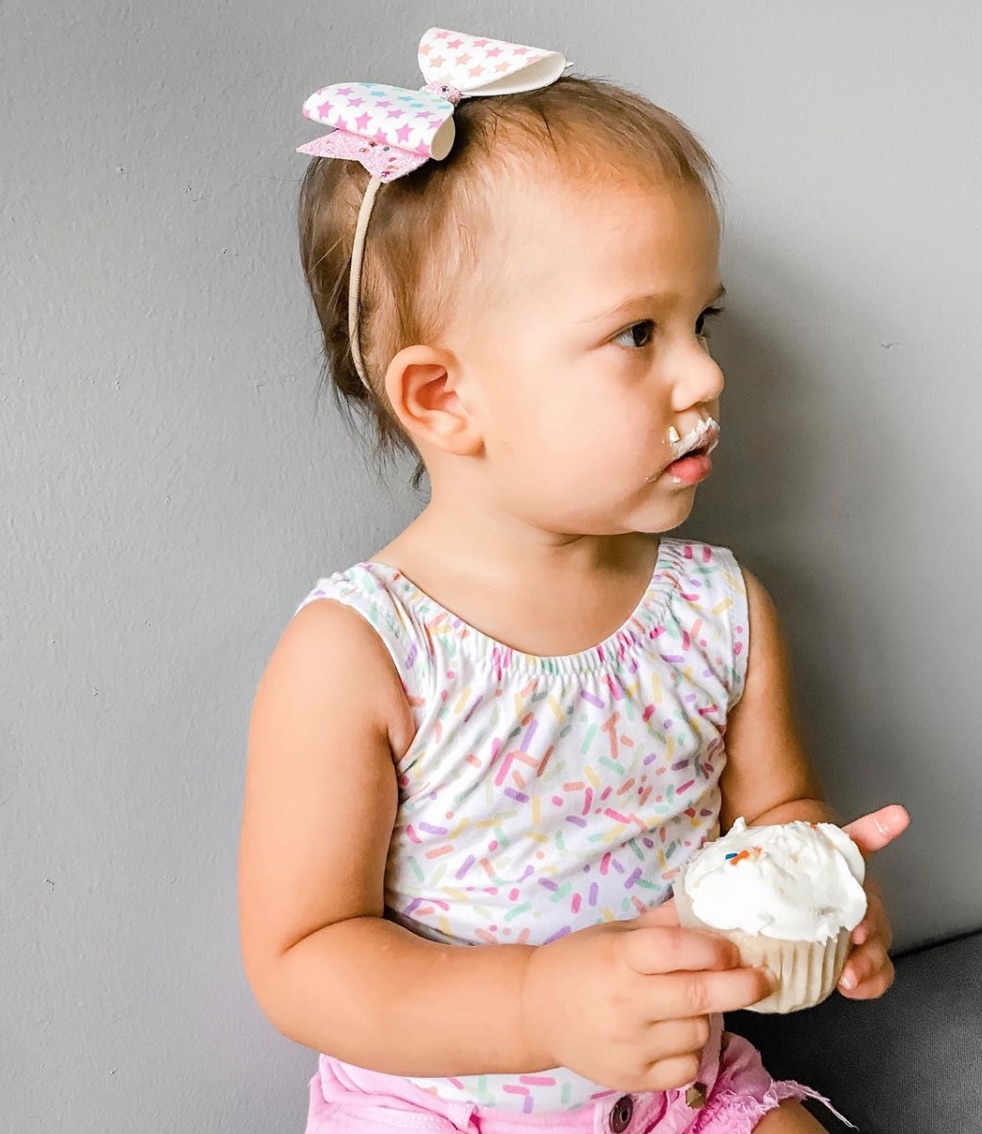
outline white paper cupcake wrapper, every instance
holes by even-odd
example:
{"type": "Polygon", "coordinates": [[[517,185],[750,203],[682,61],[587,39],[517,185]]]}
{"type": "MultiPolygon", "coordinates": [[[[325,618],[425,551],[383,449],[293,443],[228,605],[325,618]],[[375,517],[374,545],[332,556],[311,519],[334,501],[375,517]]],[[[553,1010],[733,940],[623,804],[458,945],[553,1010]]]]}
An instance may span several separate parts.
{"type": "Polygon", "coordinates": [[[684,927],[704,930],[732,941],[739,949],[742,965],[749,967],[766,967],[777,977],[778,985],[772,994],[751,1006],[746,1010],[762,1013],[788,1013],[814,1006],[827,998],[836,988],[848,955],[851,934],[848,928],[824,942],[788,941],[732,930],[721,930],[706,924],[696,917],[683,884],[684,871],[675,879],[674,892],[680,924],[684,927]]]}

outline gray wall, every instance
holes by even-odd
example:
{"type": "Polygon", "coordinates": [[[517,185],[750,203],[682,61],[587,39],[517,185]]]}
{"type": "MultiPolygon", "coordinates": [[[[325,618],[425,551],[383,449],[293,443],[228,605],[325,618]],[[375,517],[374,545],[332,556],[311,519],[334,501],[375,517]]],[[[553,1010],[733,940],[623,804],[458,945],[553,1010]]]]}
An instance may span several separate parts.
{"type": "Polygon", "coordinates": [[[710,146],[728,177],[724,278],[732,297],[715,342],[729,379],[718,468],[685,532],[731,546],[771,589],[784,611],[806,731],[834,802],[847,817],[894,798],[912,807],[914,828],[880,863],[904,945],[982,925],[977,809],[982,702],[977,689],[981,470],[975,447],[980,409],[980,11],[973,0],[893,2],[778,4],[764,0],[378,4],[277,3],[134,5],[0,2],[2,269],[0,273],[0,503],[5,544],[0,592],[0,834],[2,838],[0,1128],[22,1134],[59,1127],[81,1134],[145,1130],[250,1134],[301,1129],[312,1055],[278,1036],[258,1014],[239,969],[235,916],[235,855],[248,707],[263,664],[295,604],[316,576],[374,551],[415,509],[404,466],[382,484],[316,391],[318,346],[296,259],[293,206],[304,159],[293,148],[314,135],[299,106],[316,86],[356,76],[419,86],[414,44],[432,23],[565,50],[578,69],[632,83],[682,116],[710,146]]]}

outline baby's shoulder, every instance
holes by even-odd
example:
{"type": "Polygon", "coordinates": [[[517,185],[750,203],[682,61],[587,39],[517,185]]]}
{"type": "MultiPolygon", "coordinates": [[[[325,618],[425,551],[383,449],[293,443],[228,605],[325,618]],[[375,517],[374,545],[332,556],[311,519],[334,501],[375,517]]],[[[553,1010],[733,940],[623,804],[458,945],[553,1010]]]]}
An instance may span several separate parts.
{"type": "Polygon", "coordinates": [[[294,618],[307,607],[321,600],[321,605],[336,604],[356,613],[386,648],[402,678],[421,662],[421,645],[425,638],[425,630],[414,602],[410,600],[409,587],[402,584],[402,576],[392,568],[370,561],[361,561],[345,569],[318,579],[296,607],[294,618]]]}
{"type": "Polygon", "coordinates": [[[727,547],[678,537],[664,537],[660,546],[655,590],[663,604],[656,642],[658,657],[699,682],[715,676],[726,690],[730,706],[740,699],[746,678],[750,631],[747,586],[742,569],[733,551],[727,547]]]}
{"type": "Polygon", "coordinates": [[[744,608],[747,600],[747,584],[743,570],[734,552],[729,547],[678,537],[662,537],[659,547],[656,577],[663,583],[663,588],[672,600],[673,608],[681,611],[687,608],[715,617],[735,607],[744,608]]]}
{"type": "Polygon", "coordinates": [[[372,572],[373,565],[367,561],[361,561],[346,568],[318,578],[296,607],[295,614],[314,601],[324,599],[357,609],[368,608],[380,601],[387,605],[388,592],[383,579],[372,572]]]}

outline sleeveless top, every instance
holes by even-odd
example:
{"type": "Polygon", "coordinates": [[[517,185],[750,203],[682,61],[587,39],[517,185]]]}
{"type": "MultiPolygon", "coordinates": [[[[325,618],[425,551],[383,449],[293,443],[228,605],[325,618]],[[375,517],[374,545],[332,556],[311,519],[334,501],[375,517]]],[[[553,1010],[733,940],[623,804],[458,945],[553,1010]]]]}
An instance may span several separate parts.
{"type": "MultiPolygon", "coordinates": [[[[599,644],[578,654],[546,657],[514,651],[459,619],[392,567],[368,561],[318,581],[296,610],[317,599],[333,599],[357,611],[382,639],[400,676],[416,726],[415,738],[397,766],[399,801],[385,875],[386,915],[427,939],[467,945],[516,942],[537,945],[600,922],[633,917],[669,897],[673,872],[704,842],[717,836],[727,714],[742,696],[747,663],[748,621],[745,582],[732,552],[725,548],[662,536],[652,577],[637,607],[620,629],[599,644]]],[[[440,1097],[529,1113],[572,1108],[610,1091],[566,1068],[541,1073],[410,1079],[440,1097]]],[[[359,1068],[342,1065],[357,1083],[359,1068]]]]}

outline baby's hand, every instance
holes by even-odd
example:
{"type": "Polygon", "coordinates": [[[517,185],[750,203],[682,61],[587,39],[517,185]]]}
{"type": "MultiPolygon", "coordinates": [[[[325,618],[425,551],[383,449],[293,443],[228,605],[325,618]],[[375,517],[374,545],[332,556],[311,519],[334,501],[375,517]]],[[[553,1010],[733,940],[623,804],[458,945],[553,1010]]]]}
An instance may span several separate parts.
{"type": "Polygon", "coordinates": [[[671,901],[631,921],[608,923],[575,932],[537,949],[529,960],[524,992],[526,1029],[531,1049],[541,1053],[554,1065],[568,1067],[608,1087],[625,1091],[665,1090],[686,1085],[696,1078],[710,1030],[710,1015],[746,1007],[771,993],[773,980],[764,970],[741,967],[737,947],[719,936],[680,927],[671,901]]]}
{"type": "MultiPolygon", "coordinates": [[[[892,933],[879,888],[868,876],[865,885],[868,902],[866,917],[853,931],[851,938],[852,948],[839,982],[839,990],[844,996],[854,999],[871,999],[881,996],[893,983],[894,967],[888,953],[892,940],[892,933]]],[[[905,830],[910,817],[902,807],[892,806],[866,816],[845,828],[866,857],[885,846],[905,830]]]]}
{"type": "Polygon", "coordinates": [[[844,996],[854,999],[871,999],[881,996],[893,983],[894,967],[888,953],[892,940],[892,932],[878,886],[871,880],[867,880],[865,887],[868,901],[867,913],[863,920],[853,931],[851,938],[852,948],[839,982],[839,990],[844,996]]]}

